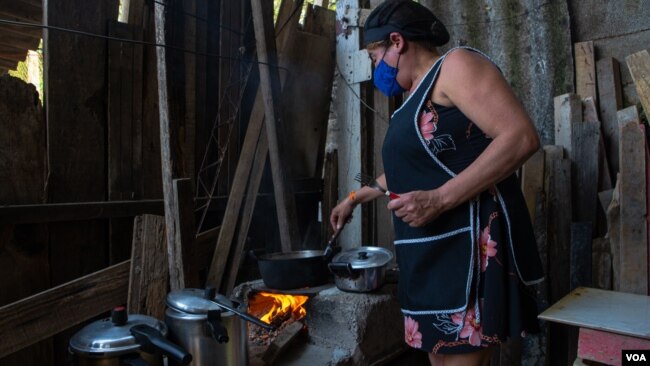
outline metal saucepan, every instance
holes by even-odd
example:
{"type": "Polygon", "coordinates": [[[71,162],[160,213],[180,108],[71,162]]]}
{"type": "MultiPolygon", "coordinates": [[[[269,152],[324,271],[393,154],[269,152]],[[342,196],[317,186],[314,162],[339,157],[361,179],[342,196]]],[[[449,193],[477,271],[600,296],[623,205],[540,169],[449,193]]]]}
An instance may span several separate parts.
{"type": "Polygon", "coordinates": [[[327,244],[325,250],[309,250],[282,252],[260,255],[256,257],[263,282],[268,288],[282,290],[288,290],[323,285],[331,280],[330,270],[329,272],[327,265],[330,262],[335,251],[336,241],[342,229],[337,230],[327,244]]]}
{"type": "Polygon", "coordinates": [[[328,266],[330,270],[334,275],[334,280],[335,284],[340,290],[352,292],[368,292],[373,291],[379,288],[384,284],[387,265],[393,258],[393,253],[384,248],[367,246],[352,249],[344,251],[336,255],[328,266]]]}

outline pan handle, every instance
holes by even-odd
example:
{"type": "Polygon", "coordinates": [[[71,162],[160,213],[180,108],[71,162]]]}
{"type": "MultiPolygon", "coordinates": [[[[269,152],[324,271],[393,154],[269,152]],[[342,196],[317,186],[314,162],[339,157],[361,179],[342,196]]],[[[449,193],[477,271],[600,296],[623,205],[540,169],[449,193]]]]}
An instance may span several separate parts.
{"type": "Polygon", "coordinates": [[[249,314],[238,310],[221,302],[214,298],[209,299],[209,300],[224,309],[230,311],[244,319],[261,327],[270,331],[276,330],[275,326],[266,323],[257,318],[256,318],[249,314]]]}
{"type": "Polygon", "coordinates": [[[328,242],[326,247],[323,253],[326,263],[330,262],[334,254],[334,248],[336,245],[336,241],[342,230],[345,225],[345,223],[342,227],[337,229],[334,233],[331,238],[328,242]]]}

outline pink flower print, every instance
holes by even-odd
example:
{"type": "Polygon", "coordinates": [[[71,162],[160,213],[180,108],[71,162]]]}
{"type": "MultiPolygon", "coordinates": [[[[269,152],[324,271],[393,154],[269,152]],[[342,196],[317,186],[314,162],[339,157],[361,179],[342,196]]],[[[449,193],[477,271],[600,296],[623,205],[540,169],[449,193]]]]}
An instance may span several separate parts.
{"type": "Polygon", "coordinates": [[[482,326],[476,320],[475,313],[475,309],[469,309],[465,315],[464,320],[462,312],[460,313],[456,313],[452,315],[452,321],[458,325],[464,324],[459,336],[459,338],[468,338],[470,344],[474,346],[480,346],[481,344],[482,326]]]}
{"type": "Polygon", "coordinates": [[[481,233],[479,240],[481,263],[481,271],[484,273],[488,265],[488,261],[489,257],[494,257],[497,253],[497,248],[496,250],[497,243],[491,239],[490,231],[490,227],[493,220],[495,218],[498,216],[498,212],[494,212],[490,215],[488,224],[481,233]]]}
{"type": "Polygon", "coordinates": [[[433,134],[437,128],[434,122],[435,112],[431,111],[425,111],[421,114],[419,122],[420,132],[425,140],[429,141],[433,139],[433,134]]]}
{"type": "Polygon", "coordinates": [[[491,239],[490,233],[490,229],[489,224],[482,232],[480,237],[481,265],[481,271],[484,272],[488,265],[488,261],[489,257],[493,257],[496,255],[497,251],[496,247],[497,243],[491,239]]]}
{"type": "Polygon", "coordinates": [[[422,334],[418,331],[419,327],[418,322],[411,318],[407,316],[404,317],[405,338],[405,342],[410,346],[416,348],[422,348],[422,334]]]}

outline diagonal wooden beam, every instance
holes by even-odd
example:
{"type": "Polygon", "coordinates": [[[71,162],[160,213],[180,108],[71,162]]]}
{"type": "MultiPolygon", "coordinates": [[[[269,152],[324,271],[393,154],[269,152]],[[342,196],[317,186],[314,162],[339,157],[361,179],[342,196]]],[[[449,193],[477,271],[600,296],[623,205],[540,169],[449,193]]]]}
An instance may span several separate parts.
{"type": "Polygon", "coordinates": [[[281,88],[275,40],[266,36],[273,33],[272,2],[261,0],[251,0],[260,74],[260,83],[265,109],[265,117],[271,167],[282,250],[289,251],[299,242],[295,201],[291,188],[290,174],[287,170],[283,136],[279,131],[283,131],[279,96],[281,88]]]}
{"type": "MultiPolygon", "coordinates": [[[[208,286],[220,288],[224,277],[226,267],[232,248],[232,244],[241,208],[248,184],[257,185],[248,181],[251,174],[256,175],[251,170],[256,159],[255,155],[257,150],[261,154],[259,143],[264,124],[264,109],[261,91],[258,90],[237,165],[219,235],[206,281],[208,286]]],[[[291,1],[285,0],[282,4],[279,17],[278,24],[286,24],[281,33],[275,38],[281,48],[286,37],[279,36],[297,28],[299,17],[289,18],[291,1]]],[[[264,151],[264,160],[268,151],[268,145],[264,151]]],[[[280,76],[282,83],[286,74],[280,76]]],[[[257,189],[252,193],[257,194],[257,189]]],[[[232,266],[238,266],[235,262],[232,266]]],[[[295,5],[299,6],[302,2],[295,5]]],[[[249,189],[249,193],[253,191],[249,189]]]]}
{"type": "Polygon", "coordinates": [[[116,306],[124,304],[127,298],[128,283],[130,264],[129,260],[56,287],[10,304],[0,307],[0,359],[5,356],[38,342],[111,309],[116,306]]]}

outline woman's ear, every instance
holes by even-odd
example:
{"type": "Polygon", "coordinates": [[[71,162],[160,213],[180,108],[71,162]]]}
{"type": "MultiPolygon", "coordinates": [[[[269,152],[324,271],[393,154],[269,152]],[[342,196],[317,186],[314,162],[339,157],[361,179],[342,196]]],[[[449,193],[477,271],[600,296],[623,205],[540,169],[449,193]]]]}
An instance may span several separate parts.
{"type": "Polygon", "coordinates": [[[403,37],[400,33],[396,32],[392,32],[389,36],[389,39],[391,43],[400,54],[401,54],[405,45],[405,41],[403,37]]]}

